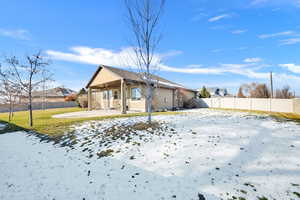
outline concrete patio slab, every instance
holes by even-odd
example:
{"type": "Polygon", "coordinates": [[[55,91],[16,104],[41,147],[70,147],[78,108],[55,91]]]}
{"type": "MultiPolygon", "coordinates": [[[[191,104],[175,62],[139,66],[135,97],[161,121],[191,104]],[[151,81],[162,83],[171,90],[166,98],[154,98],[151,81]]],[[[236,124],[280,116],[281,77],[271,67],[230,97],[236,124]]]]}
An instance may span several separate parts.
{"type": "MultiPolygon", "coordinates": [[[[84,111],[68,113],[55,115],[51,116],[54,118],[86,118],[99,117],[106,116],[117,115],[121,114],[121,112],[117,110],[93,110],[91,111],[84,111]]],[[[137,112],[131,111],[126,112],[129,113],[135,113],[137,112]]]]}

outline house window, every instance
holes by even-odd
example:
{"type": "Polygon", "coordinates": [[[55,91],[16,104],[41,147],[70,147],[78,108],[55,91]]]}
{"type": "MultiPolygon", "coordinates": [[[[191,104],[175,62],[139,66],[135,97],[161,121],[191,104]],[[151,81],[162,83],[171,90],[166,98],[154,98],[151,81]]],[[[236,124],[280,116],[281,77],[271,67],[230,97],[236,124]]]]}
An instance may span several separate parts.
{"type": "Polygon", "coordinates": [[[118,91],[114,91],[114,93],[113,97],[115,100],[118,99],[118,91]]]}
{"type": "Polygon", "coordinates": [[[102,95],[103,93],[103,98],[104,100],[108,100],[112,98],[112,90],[107,90],[103,91],[102,95]]]}
{"type": "Polygon", "coordinates": [[[141,98],[141,89],[139,88],[132,88],[131,91],[131,99],[134,100],[140,100],[141,98]]]}
{"type": "Polygon", "coordinates": [[[168,98],[164,97],[164,103],[167,103],[167,99],[168,98]]]}

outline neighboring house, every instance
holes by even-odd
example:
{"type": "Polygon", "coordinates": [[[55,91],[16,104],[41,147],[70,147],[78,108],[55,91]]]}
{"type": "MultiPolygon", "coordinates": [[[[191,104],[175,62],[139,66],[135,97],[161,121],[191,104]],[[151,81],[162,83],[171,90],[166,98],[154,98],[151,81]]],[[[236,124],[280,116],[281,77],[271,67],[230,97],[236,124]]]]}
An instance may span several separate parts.
{"type": "MultiPolygon", "coordinates": [[[[122,111],[124,114],[127,110],[136,111],[146,111],[146,101],[144,96],[146,87],[143,79],[142,81],[140,74],[112,67],[101,65],[90,80],[86,87],[88,90],[88,106],[89,110],[96,109],[114,109],[122,111]]],[[[196,96],[197,91],[185,88],[180,85],[157,76],[152,75],[154,81],[157,87],[155,90],[152,105],[153,111],[165,110],[166,109],[170,110],[183,107],[186,102],[196,96]]]]}
{"type": "MultiPolygon", "coordinates": [[[[66,101],[66,97],[76,94],[76,92],[70,89],[61,87],[58,87],[54,88],[42,91],[33,91],[32,94],[32,98],[33,102],[64,102],[66,101]]],[[[28,102],[28,97],[26,96],[21,96],[20,99],[20,103],[24,103],[28,102]]]]}
{"type": "Polygon", "coordinates": [[[210,87],[211,88],[207,88],[207,92],[208,90],[212,98],[213,97],[221,97],[230,96],[230,94],[229,94],[227,89],[226,88],[210,87]]]}

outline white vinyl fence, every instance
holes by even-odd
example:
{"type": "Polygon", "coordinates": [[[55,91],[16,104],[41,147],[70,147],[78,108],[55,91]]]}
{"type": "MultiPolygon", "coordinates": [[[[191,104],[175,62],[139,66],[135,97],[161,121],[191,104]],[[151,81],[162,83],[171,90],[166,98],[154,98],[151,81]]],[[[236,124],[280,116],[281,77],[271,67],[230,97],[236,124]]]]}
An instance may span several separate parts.
{"type": "Polygon", "coordinates": [[[275,99],[253,98],[201,98],[199,100],[201,107],[206,108],[220,108],[235,109],[252,110],[263,111],[276,112],[295,113],[300,114],[300,99],[275,99]]]}

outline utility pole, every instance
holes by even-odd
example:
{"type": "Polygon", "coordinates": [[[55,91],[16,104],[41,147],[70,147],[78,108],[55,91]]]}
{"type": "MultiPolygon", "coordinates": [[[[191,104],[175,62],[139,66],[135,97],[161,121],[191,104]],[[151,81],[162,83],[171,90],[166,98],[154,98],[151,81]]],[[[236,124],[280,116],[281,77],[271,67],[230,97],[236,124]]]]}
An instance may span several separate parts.
{"type": "Polygon", "coordinates": [[[273,75],[271,70],[270,75],[270,79],[271,93],[271,98],[275,97],[273,95],[273,75]]]}

